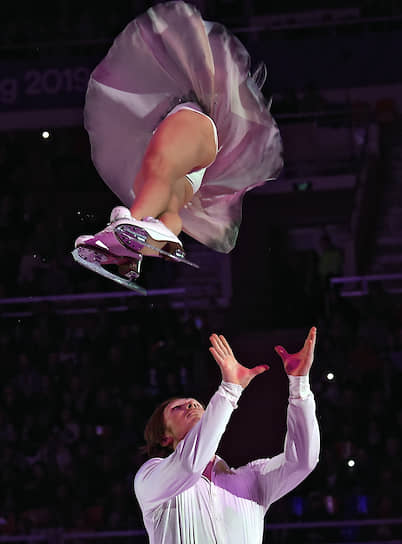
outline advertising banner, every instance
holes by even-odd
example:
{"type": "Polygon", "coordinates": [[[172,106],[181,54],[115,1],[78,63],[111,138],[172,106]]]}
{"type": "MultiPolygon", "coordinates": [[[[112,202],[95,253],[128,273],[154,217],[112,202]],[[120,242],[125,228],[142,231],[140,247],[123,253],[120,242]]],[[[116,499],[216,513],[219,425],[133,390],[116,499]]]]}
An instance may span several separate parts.
{"type": "Polygon", "coordinates": [[[82,108],[89,76],[98,59],[77,57],[65,59],[55,58],[48,58],[42,61],[14,61],[0,62],[0,112],[35,111],[40,110],[66,108],[82,108]]]}

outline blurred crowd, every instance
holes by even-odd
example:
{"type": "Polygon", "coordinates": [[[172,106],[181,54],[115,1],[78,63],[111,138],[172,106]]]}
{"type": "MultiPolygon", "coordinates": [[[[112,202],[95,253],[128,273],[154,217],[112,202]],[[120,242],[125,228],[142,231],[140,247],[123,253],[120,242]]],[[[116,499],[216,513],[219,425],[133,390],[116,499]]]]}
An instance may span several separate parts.
{"type": "Polygon", "coordinates": [[[190,381],[199,380],[196,370],[200,342],[199,319],[177,314],[164,307],[156,309],[145,305],[137,312],[114,315],[59,317],[46,313],[25,319],[3,320],[0,335],[2,370],[0,405],[0,534],[28,533],[42,527],[63,527],[67,529],[101,529],[134,528],[140,526],[136,504],[132,494],[133,473],[137,467],[144,423],[157,397],[187,391],[190,381]]]}
{"type": "MultiPolygon", "coordinates": [[[[372,286],[368,295],[352,302],[332,289],[328,291],[319,323],[320,336],[316,358],[317,369],[314,376],[320,375],[321,380],[313,379],[313,387],[318,400],[318,409],[323,445],[319,466],[310,479],[301,486],[285,504],[278,505],[280,510],[287,509],[287,520],[315,520],[381,518],[399,517],[402,506],[402,494],[400,490],[402,471],[398,458],[401,453],[402,410],[398,398],[398,391],[402,383],[402,324],[401,303],[383,291],[380,283],[372,286]]],[[[330,535],[336,541],[372,540],[402,537],[401,528],[380,526],[361,529],[355,528],[333,529],[323,533],[331,542],[330,535]]],[[[320,542],[320,531],[311,530],[309,542],[320,542]]]]}
{"type": "MultiPolygon", "coordinates": [[[[29,45],[53,42],[107,40],[115,35],[132,19],[156,3],[144,0],[120,0],[117,9],[107,4],[98,4],[95,11],[91,4],[68,0],[60,0],[56,2],[41,2],[41,5],[25,3],[22,10],[20,5],[9,2],[4,5],[0,25],[0,46],[11,47],[24,44],[29,45]]],[[[402,13],[400,3],[396,0],[362,0],[353,3],[328,1],[324,3],[316,1],[304,2],[302,6],[294,0],[289,0],[275,4],[256,0],[252,4],[235,0],[194,0],[193,2],[201,11],[206,18],[215,19],[227,24],[243,25],[245,16],[255,14],[259,15],[342,8],[358,8],[362,17],[398,16],[402,13]]]]}

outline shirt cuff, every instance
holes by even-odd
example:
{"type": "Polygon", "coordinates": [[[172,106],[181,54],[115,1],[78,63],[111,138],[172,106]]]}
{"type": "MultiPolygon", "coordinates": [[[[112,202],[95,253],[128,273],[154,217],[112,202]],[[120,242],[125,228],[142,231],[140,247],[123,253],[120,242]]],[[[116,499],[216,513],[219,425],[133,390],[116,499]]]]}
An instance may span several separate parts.
{"type": "Polygon", "coordinates": [[[240,385],[222,381],[218,391],[219,391],[221,395],[228,399],[234,409],[238,408],[237,403],[239,399],[244,388],[240,385]]]}
{"type": "Polygon", "coordinates": [[[288,375],[289,381],[289,398],[294,399],[304,399],[308,398],[312,394],[309,383],[309,375],[300,376],[296,376],[288,375]]]}

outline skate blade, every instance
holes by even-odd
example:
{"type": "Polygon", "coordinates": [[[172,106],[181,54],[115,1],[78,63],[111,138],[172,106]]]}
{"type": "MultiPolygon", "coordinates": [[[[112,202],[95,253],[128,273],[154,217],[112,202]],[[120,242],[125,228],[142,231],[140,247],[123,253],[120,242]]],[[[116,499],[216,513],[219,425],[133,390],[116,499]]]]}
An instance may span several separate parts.
{"type": "Polygon", "coordinates": [[[147,296],[147,290],[140,286],[133,281],[114,274],[101,266],[102,258],[102,252],[92,252],[90,256],[87,248],[79,247],[72,251],[72,255],[75,261],[84,267],[104,277],[113,281],[118,284],[138,293],[140,295],[147,296]],[[89,256],[90,260],[84,259],[89,256]]]}
{"type": "Polygon", "coordinates": [[[184,257],[177,256],[176,254],[168,252],[162,249],[159,249],[147,242],[147,235],[143,230],[131,225],[119,225],[115,230],[115,234],[119,241],[130,249],[139,252],[142,247],[146,247],[151,249],[161,256],[168,258],[177,262],[180,262],[189,266],[199,269],[199,265],[188,260],[184,257]]]}

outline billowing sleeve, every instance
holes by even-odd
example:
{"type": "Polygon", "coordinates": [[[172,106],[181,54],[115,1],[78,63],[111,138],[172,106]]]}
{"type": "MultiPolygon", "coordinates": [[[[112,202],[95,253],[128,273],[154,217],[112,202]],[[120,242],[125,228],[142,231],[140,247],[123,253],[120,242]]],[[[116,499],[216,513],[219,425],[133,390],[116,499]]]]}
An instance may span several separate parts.
{"type": "Polygon", "coordinates": [[[272,503],[280,498],[293,489],[307,477],[313,470],[318,462],[320,446],[320,438],[314,397],[309,387],[307,376],[297,377],[289,376],[290,382],[290,392],[287,416],[287,429],[284,450],[281,454],[269,459],[262,459],[251,462],[248,466],[253,472],[260,490],[262,501],[266,508],[272,503]]]}
{"type": "Polygon", "coordinates": [[[149,460],[140,468],[135,477],[134,487],[137,498],[144,513],[158,506],[170,498],[179,494],[193,486],[200,477],[207,465],[214,455],[232,413],[237,406],[237,402],[243,389],[240,385],[222,382],[218,390],[211,399],[202,417],[197,423],[178,444],[174,452],[166,458],[154,458],[149,460]]]}

